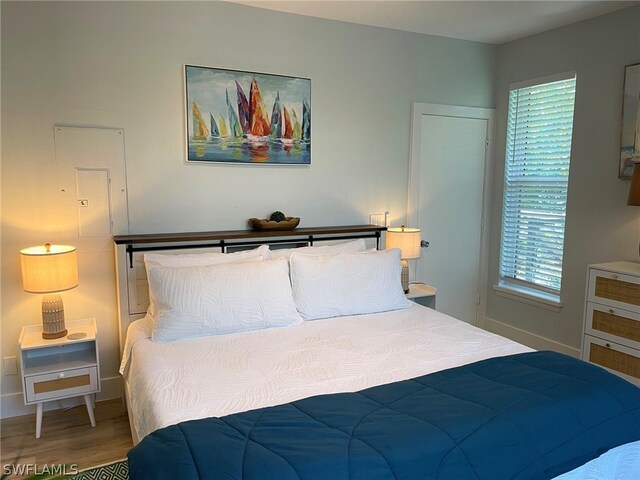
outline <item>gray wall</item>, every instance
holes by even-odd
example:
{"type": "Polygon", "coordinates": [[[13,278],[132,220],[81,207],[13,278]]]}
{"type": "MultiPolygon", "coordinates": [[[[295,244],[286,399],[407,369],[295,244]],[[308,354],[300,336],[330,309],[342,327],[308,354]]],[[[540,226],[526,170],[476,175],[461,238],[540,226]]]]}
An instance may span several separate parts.
{"type": "Polygon", "coordinates": [[[536,336],[558,343],[557,347],[567,346],[574,353],[580,348],[587,264],[623,260],[638,260],[638,243],[640,239],[640,208],[625,205],[630,182],[617,179],[617,167],[619,152],[622,84],[625,65],[640,62],[640,7],[635,7],[506,44],[498,49],[496,79],[497,121],[488,295],[487,306],[488,328],[537,344],[536,336]],[[562,297],[564,306],[558,314],[496,295],[491,286],[498,282],[498,272],[508,92],[510,83],[572,70],[577,72],[577,86],[566,223],[562,297]],[[510,327],[529,333],[524,336],[510,327]]]}
{"type": "MultiPolygon", "coordinates": [[[[302,217],[302,226],[367,223],[368,214],[390,210],[394,225],[403,221],[406,213],[410,109],[412,101],[484,107],[494,106],[495,46],[290,15],[221,2],[29,2],[19,3],[1,2],[2,37],[2,243],[1,306],[2,356],[16,355],[20,327],[39,323],[40,297],[21,291],[18,249],[45,241],[65,242],[60,233],[53,136],[53,124],[122,127],[125,131],[131,233],[244,228],[247,218],[266,215],[276,209],[302,217]],[[269,168],[184,164],[182,65],[186,63],[312,78],[312,167],[269,168]]],[[[97,317],[103,377],[116,377],[118,361],[117,320],[112,256],[79,249],[80,287],[64,293],[67,318],[97,317]]],[[[19,377],[2,375],[3,406],[21,404],[19,377]]]]}

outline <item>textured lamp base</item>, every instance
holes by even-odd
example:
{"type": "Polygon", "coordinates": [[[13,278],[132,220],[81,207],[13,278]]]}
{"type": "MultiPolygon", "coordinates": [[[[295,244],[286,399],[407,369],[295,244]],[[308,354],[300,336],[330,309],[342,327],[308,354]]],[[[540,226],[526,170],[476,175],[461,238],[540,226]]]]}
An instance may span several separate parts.
{"type": "Polygon", "coordinates": [[[62,297],[58,294],[44,296],[42,306],[43,329],[42,336],[43,339],[54,339],[63,337],[67,335],[67,330],[65,326],[64,315],[64,309],[62,297]]]}
{"type": "Polygon", "coordinates": [[[55,339],[60,338],[66,336],[68,332],[66,328],[62,331],[57,333],[47,333],[43,332],[42,334],[42,338],[45,339],[55,339]]]}
{"type": "Polygon", "coordinates": [[[405,259],[401,260],[402,267],[401,276],[401,283],[405,294],[409,293],[409,270],[408,263],[405,259]]]}

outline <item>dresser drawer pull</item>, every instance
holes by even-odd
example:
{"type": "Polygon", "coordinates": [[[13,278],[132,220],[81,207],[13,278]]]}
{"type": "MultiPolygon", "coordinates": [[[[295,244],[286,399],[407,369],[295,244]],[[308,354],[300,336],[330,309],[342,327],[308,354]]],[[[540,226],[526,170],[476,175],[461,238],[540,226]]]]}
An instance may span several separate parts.
{"type": "Polygon", "coordinates": [[[608,348],[612,348],[611,347],[609,343],[607,343],[604,345],[608,348]]]}
{"type": "Polygon", "coordinates": [[[618,275],[616,274],[612,274],[611,277],[611,279],[616,280],[618,279],[618,275]]]}
{"type": "Polygon", "coordinates": [[[609,309],[608,312],[610,314],[614,314],[615,312],[615,310],[613,309],[609,309]]]}
{"type": "Polygon", "coordinates": [[[65,376],[64,372],[60,372],[62,373],[59,373],[58,378],[60,379],[65,378],[65,376]]]}

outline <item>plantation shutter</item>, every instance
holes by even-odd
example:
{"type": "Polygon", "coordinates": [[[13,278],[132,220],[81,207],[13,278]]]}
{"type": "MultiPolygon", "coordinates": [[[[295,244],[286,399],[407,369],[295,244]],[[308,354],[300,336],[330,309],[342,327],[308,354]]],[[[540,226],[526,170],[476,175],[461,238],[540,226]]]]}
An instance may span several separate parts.
{"type": "Polygon", "coordinates": [[[574,73],[571,77],[510,89],[506,147],[505,176],[500,270],[501,280],[512,281],[554,293],[559,292],[561,284],[566,208],[576,80],[574,73]]]}

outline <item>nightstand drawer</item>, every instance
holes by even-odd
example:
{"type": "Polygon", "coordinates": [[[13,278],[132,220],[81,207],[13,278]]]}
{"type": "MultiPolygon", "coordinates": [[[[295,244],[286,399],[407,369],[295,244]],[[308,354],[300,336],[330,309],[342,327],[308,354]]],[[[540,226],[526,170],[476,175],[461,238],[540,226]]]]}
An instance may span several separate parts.
{"type": "Polygon", "coordinates": [[[48,374],[25,377],[26,402],[41,402],[43,401],[90,393],[98,390],[97,383],[97,367],[88,367],[48,374]]]}
{"type": "Polygon", "coordinates": [[[586,312],[586,333],[598,337],[629,346],[640,350],[640,313],[636,313],[626,310],[588,302],[586,312]]]}
{"type": "Polygon", "coordinates": [[[640,385],[640,351],[598,338],[585,335],[585,346],[583,354],[583,359],[595,364],[602,366],[624,377],[637,385],[640,385]]]}

